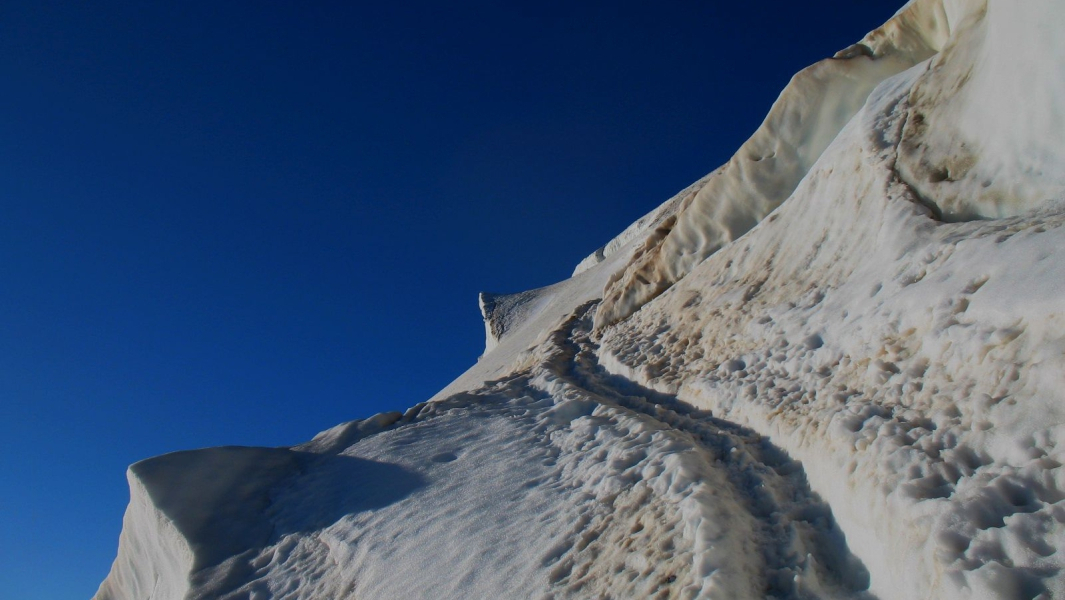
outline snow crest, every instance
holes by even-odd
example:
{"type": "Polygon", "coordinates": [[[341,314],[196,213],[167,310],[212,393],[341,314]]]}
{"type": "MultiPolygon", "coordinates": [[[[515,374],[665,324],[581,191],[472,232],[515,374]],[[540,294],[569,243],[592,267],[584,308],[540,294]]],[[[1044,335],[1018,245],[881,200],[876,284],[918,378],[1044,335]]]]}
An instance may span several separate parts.
{"type": "Polygon", "coordinates": [[[572,279],[512,295],[481,295],[487,349],[476,364],[425,404],[336,426],[295,448],[220,448],[160,456],[129,468],[131,495],[115,564],[95,597],[101,600],[133,598],[641,597],[712,598],[1065,598],[1065,262],[1065,41],[1057,32],[1065,7],[1049,0],[914,0],[862,41],[794,76],[761,126],[728,163],[654,210],[580,264],[572,279]]]}
{"type": "Polygon", "coordinates": [[[760,432],[802,462],[814,488],[828,497],[853,549],[872,573],[872,591],[884,598],[1058,598],[1065,594],[1065,445],[1065,413],[1060,406],[1065,374],[1061,252],[1065,251],[1065,203],[1060,196],[1010,218],[943,223],[896,170],[910,114],[911,89],[928,71],[924,63],[885,82],[814,167],[790,199],[743,238],[703,262],[685,278],[623,322],[602,332],[602,360],[611,370],[760,432]]]}
{"type": "Polygon", "coordinates": [[[899,175],[940,219],[953,220],[1009,216],[1028,210],[1065,191],[1065,145],[1060,136],[1047,134],[1065,127],[1065,85],[1060,70],[1065,61],[1065,43],[1054,28],[1039,25],[1065,19],[1061,4],[1050,0],[1039,2],[913,0],[883,26],[867,35],[862,41],[798,73],[780,95],[760,128],[679,210],[669,232],[650,239],[625,269],[614,276],[604,292],[604,305],[597,318],[600,327],[621,321],[682,278],[707,257],[744,234],[789,197],[824,150],[864,104],[872,90],[886,79],[917,64],[925,64],[925,73],[913,83],[908,95],[908,112],[897,159],[899,175]]]}

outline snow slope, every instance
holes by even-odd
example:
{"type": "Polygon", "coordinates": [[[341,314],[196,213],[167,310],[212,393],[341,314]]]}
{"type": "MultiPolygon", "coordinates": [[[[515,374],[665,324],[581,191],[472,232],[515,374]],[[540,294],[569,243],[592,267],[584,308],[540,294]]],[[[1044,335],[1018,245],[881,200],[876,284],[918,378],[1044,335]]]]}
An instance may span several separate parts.
{"type": "Polygon", "coordinates": [[[290,449],[227,448],[178,453],[144,461],[131,468],[131,481],[139,492],[130,509],[120,550],[169,570],[160,576],[138,564],[119,565],[98,597],[179,597],[200,598],[233,597],[337,598],[344,597],[652,597],[760,597],[766,589],[785,597],[860,594],[869,576],[847,549],[825,503],[808,486],[801,467],[761,436],[609,375],[596,362],[596,346],[589,338],[594,302],[581,307],[537,349],[534,366],[470,392],[325,432],[307,445],[290,449]],[[192,572],[190,582],[177,575],[192,572]]]}
{"type": "Polygon", "coordinates": [[[1047,0],[915,0],[858,44],[796,75],[759,129],[728,163],[650,213],[580,264],[571,280],[518,295],[482,295],[487,350],[478,363],[425,405],[334,427],[301,446],[280,449],[222,448],[172,454],[137,463],[129,471],[131,495],[115,564],[96,598],[680,597],[685,598],[1065,598],[1065,289],[1065,128],[1065,43],[1055,30],[1065,19],[1065,5],[1047,0]]]}

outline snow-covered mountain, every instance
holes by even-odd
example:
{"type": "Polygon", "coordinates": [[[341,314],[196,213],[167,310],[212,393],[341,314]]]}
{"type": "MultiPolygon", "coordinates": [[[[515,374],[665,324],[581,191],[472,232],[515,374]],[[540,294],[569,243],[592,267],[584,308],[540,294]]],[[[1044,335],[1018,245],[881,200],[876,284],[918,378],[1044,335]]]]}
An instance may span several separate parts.
{"type": "Polygon", "coordinates": [[[1054,0],[914,0],[858,43],[796,74],[759,128],[730,161],[654,210],[580,264],[570,280],[516,295],[481,295],[487,350],[476,365],[428,402],[407,411],[341,424],[294,448],[222,448],[175,453],[136,463],[128,472],[131,495],[115,564],[96,598],[764,598],[1065,598],[1065,260],[1065,37],[1065,4],[1054,0]]]}

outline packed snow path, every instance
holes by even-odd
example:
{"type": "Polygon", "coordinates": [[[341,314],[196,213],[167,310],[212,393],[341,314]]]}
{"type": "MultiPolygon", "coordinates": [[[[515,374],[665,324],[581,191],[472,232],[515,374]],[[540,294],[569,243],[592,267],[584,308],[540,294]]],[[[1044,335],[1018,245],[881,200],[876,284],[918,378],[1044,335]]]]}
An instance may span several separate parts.
{"type": "MultiPolygon", "coordinates": [[[[155,577],[138,588],[158,598],[544,597],[778,598],[863,597],[869,574],[848,549],[827,505],[810,490],[801,466],[759,435],[606,372],[597,364],[596,345],[589,337],[596,303],[588,303],[548,337],[532,367],[478,389],[396,414],[339,426],[294,449],[217,449],[171,454],[135,465],[130,473],[161,513],[154,518],[172,523],[192,550],[184,572],[155,577]],[[189,488],[199,491],[199,511],[182,510],[189,488]],[[180,582],[187,579],[189,590],[160,588],[160,581],[180,582]],[[224,531],[213,530],[221,515],[233,517],[224,531]],[[217,487],[206,497],[201,493],[209,480],[217,487]]],[[[138,585],[115,586],[124,576],[118,563],[97,598],[122,598],[138,585]]]]}
{"type": "MultiPolygon", "coordinates": [[[[727,482],[719,491],[724,495],[726,486],[731,500],[737,504],[737,518],[743,520],[748,544],[756,549],[753,556],[746,552],[744,568],[751,576],[746,591],[758,597],[781,598],[827,596],[868,597],[869,574],[859,560],[850,553],[826,503],[810,489],[801,465],[766,439],[751,430],[714,417],[709,411],[699,410],[677,400],[675,396],[645,388],[624,377],[607,372],[598,362],[598,346],[590,337],[596,303],[588,303],[551,336],[551,345],[557,349],[548,370],[568,387],[595,400],[602,406],[624,411],[656,427],[668,427],[672,435],[688,438],[716,472],[715,483],[722,483],[721,474],[727,482]]],[[[735,527],[738,523],[714,523],[711,527],[735,527]]],[[[706,540],[713,547],[715,539],[706,540]]]]}

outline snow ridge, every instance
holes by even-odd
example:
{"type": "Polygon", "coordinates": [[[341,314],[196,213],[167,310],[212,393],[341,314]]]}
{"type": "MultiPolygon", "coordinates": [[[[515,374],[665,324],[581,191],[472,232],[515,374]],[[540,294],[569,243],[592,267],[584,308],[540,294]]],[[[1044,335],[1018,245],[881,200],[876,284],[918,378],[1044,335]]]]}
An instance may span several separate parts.
{"type": "Polygon", "coordinates": [[[930,71],[920,65],[878,86],[863,111],[848,125],[787,202],[740,241],[721,250],[627,320],[602,332],[602,360],[610,369],[765,434],[803,463],[813,486],[828,497],[852,548],[872,572],[872,591],[885,598],[1033,598],[1065,595],[1062,548],[1065,541],[1063,415],[1060,409],[1063,341],[1060,262],[1055,260],[1065,248],[1065,204],[1060,197],[1012,217],[945,224],[896,170],[911,109],[911,89],[930,71]]]}
{"type": "Polygon", "coordinates": [[[520,294],[480,296],[487,349],[476,365],[423,405],[337,426],[292,449],[220,448],[160,456],[129,468],[131,495],[115,565],[95,596],[101,600],[133,598],[635,597],[688,598],[1065,598],[1065,288],[1065,139],[1065,39],[1056,32],[1065,8],[1052,0],[914,0],[862,41],[796,75],[759,129],[726,164],[648,214],[583,262],[569,280],[520,294]]]}
{"type": "Polygon", "coordinates": [[[940,41],[940,19],[926,17],[935,3],[926,1],[910,3],[886,24],[865,37],[862,41],[794,75],[770,110],[764,122],[727,163],[710,175],[706,184],[679,209],[675,223],[661,236],[650,239],[624,271],[618,274],[604,292],[604,301],[597,322],[600,327],[622,320],[688,273],[693,267],[725,245],[743,235],[786,200],[845,124],[856,114],[877,84],[933,55],[939,48],[927,46],[929,41],[940,41]]]}
{"type": "MultiPolygon", "coordinates": [[[[189,569],[187,579],[153,591],[156,597],[217,598],[244,597],[312,598],[331,597],[500,597],[521,589],[523,595],[551,594],[557,597],[657,597],[802,598],[811,596],[858,597],[868,585],[868,574],[848,549],[827,505],[810,489],[800,466],[761,436],[609,374],[596,364],[596,347],[589,337],[595,304],[581,306],[538,351],[538,366],[447,400],[416,406],[381,430],[356,439],[344,449],[327,454],[281,449],[224,448],[168,455],[133,466],[132,473],[151,471],[153,503],[191,542],[191,560],[174,567],[189,569]],[[217,493],[190,499],[206,485],[217,493]]],[[[137,590],[104,583],[97,598],[137,598],[137,590]]],[[[147,524],[130,522],[129,531],[148,531],[147,524]]],[[[361,429],[360,421],[343,429],[361,429]]]]}

